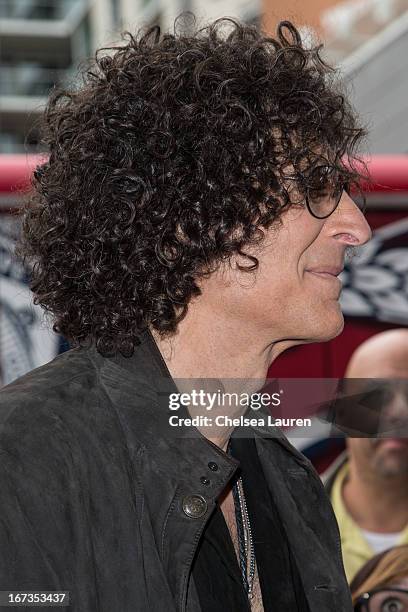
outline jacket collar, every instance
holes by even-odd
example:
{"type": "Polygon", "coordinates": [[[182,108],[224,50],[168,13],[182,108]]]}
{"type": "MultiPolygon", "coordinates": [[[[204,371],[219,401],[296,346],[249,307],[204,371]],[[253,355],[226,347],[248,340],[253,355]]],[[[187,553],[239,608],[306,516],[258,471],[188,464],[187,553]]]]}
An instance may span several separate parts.
{"type": "MultiPolygon", "coordinates": [[[[126,358],[119,354],[114,357],[103,358],[93,349],[92,359],[97,362],[102,384],[116,409],[127,439],[131,453],[136,452],[142,446],[156,462],[156,467],[177,480],[195,485],[197,481],[197,471],[202,464],[216,463],[218,470],[214,472],[212,481],[217,483],[220,490],[213,490],[214,494],[221,492],[239,465],[238,461],[234,459],[206,438],[194,427],[173,428],[169,424],[168,395],[179,392],[150,331],[146,328],[140,335],[140,342],[131,358],[126,358]]],[[[190,417],[184,406],[179,409],[179,416],[190,417]]]]}
{"type": "MultiPolygon", "coordinates": [[[[170,393],[180,393],[150,331],[147,327],[140,333],[140,343],[136,348],[132,357],[126,358],[119,354],[112,358],[103,358],[94,350],[94,359],[100,360],[101,377],[109,389],[113,400],[130,414],[132,410],[137,409],[132,416],[132,421],[139,417],[141,426],[137,428],[137,436],[140,443],[150,450],[157,448],[159,456],[163,450],[163,439],[166,439],[176,454],[183,447],[189,448],[189,454],[193,452],[192,447],[196,448],[196,453],[208,456],[208,460],[218,462],[227,470],[231,469],[235,470],[239,463],[202,435],[195,426],[173,429],[169,424],[168,397],[170,393]]],[[[255,437],[274,439],[303,466],[309,465],[309,461],[293,447],[279,428],[271,426],[256,426],[251,428],[255,437]]],[[[180,417],[190,417],[185,407],[182,405],[178,413],[180,417]]]]}

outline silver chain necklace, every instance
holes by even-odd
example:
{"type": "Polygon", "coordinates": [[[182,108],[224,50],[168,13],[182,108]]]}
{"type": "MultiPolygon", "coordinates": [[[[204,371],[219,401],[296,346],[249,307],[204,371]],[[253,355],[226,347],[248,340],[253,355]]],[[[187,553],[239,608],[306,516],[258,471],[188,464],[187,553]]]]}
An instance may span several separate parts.
{"type": "MultiPolygon", "coordinates": [[[[240,476],[233,485],[232,489],[237,529],[240,567],[243,584],[249,599],[253,597],[253,585],[255,573],[255,554],[251,528],[250,524],[248,511],[244,493],[242,477],[240,476]]],[[[231,439],[227,447],[227,453],[231,454],[231,439]]]]}
{"type": "Polygon", "coordinates": [[[252,533],[246,501],[245,499],[242,478],[241,476],[233,487],[236,487],[238,502],[238,509],[234,498],[235,510],[237,515],[237,508],[240,515],[241,520],[237,522],[238,540],[239,538],[240,549],[243,548],[244,552],[243,558],[241,564],[241,571],[244,584],[249,599],[251,599],[253,595],[253,586],[255,571],[255,557],[252,533]]]}

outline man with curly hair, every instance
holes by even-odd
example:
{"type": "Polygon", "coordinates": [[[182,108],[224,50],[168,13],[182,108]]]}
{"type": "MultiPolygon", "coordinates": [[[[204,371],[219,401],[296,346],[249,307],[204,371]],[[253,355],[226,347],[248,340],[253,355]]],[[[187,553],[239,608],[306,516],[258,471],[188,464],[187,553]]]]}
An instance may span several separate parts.
{"type": "MultiPolygon", "coordinates": [[[[50,158],[36,170],[18,252],[31,265],[34,300],[53,316],[54,328],[71,342],[72,349],[3,389],[0,402],[1,435],[0,591],[69,591],[69,609],[78,612],[308,611],[315,612],[351,611],[351,600],[344,574],[337,525],[327,497],[313,468],[276,427],[251,426],[246,436],[235,435],[240,427],[194,425],[181,399],[202,385],[205,390],[255,392],[264,384],[270,364],[290,346],[331,339],[342,331],[339,277],[346,249],[366,243],[371,234],[363,215],[348,193],[360,177],[356,150],[364,133],[336,81],[334,71],[320,58],[320,47],[306,48],[292,23],[281,22],[275,39],[234,20],[221,19],[199,30],[161,35],[158,27],[125,39],[123,45],[98,52],[79,86],[52,92],[45,114],[45,138],[50,158]],[[177,415],[184,427],[170,427],[169,398],[181,400],[177,415]]],[[[226,416],[243,416],[242,407],[236,403],[226,416]]]]}

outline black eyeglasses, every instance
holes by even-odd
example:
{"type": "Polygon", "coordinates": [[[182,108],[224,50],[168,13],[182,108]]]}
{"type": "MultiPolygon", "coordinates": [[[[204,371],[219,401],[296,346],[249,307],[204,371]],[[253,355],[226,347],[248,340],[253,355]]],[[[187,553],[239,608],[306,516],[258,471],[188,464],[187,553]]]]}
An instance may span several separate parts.
{"type": "Polygon", "coordinates": [[[311,215],[319,219],[324,219],[330,216],[338,206],[342,196],[343,192],[349,193],[349,184],[341,180],[336,169],[326,165],[321,165],[314,168],[309,174],[306,181],[305,194],[305,198],[306,204],[311,215]]]}
{"type": "Polygon", "coordinates": [[[408,612],[408,590],[396,587],[383,587],[363,594],[358,599],[354,606],[355,612],[408,612]]]}

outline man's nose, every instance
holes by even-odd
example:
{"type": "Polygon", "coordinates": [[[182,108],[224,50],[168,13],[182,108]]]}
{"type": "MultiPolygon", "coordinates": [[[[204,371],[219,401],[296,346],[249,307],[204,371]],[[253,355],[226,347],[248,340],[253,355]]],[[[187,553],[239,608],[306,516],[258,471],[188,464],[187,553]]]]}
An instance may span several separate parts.
{"type": "Polygon", "coordinates": [[[330,223],[330,234],[337,239],[351,246],[361,246],[370,240],[372,236],[372,231],[362,212],[350,196],[344,191],[341,199],[337,208],[334,212],[328,219],[330,223]]]}

